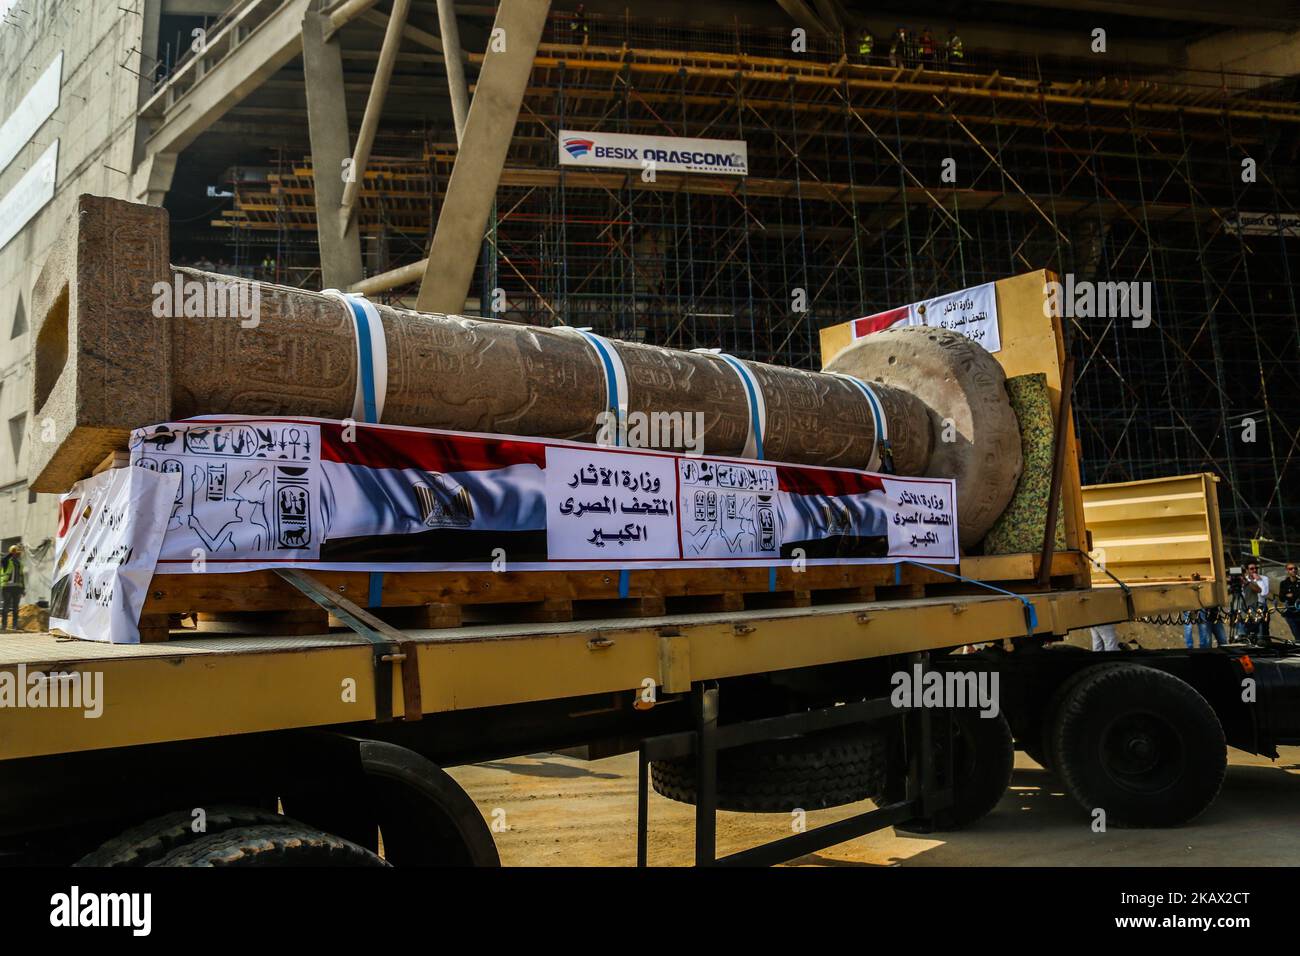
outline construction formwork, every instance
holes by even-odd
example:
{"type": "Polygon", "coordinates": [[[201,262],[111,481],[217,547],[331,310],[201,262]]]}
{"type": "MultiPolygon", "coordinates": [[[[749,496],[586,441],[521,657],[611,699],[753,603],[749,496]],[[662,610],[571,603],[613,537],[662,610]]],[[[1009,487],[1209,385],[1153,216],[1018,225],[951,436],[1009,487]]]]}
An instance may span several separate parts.
{"type": "MultiPolygon", "coordinates": [[[[1294,278],[1300,274],[1300,236],[1283,226],[1239,228],[1241,217],[1296,214],[1300,107],[1274,78],[1225,74],[1155,77],[1100,57],[1096,75],[1082,76],[1076,67],[1008,55],[952,64],[886,63],[887,37],[865,63],[838,37],[807,37],[797,53],[787,31],[694,28],[663,21],[589,18],[583,28],[557,14],[539,50],[489,225],[469,312],[504,303],[509,319],[588,326],[604,334],[684,348],[721,348],[744,357],[816,368],[818,328],[1012,274],[1046,267],[1080,282],[1148,282],[1150,322],[1134,316],[1074,315],[1067,325],[1078,364],[1075,406],[1086,483],[1132,480],[1181,471],[1213,470],[1224,477],[1223,516],[1232,548],[1263,537],[1265,555],[1300,545],[1296,451],[1300,443],[1300,322],[1294,278]],[[749,176],[658,173],[650,183],[637,171],[560,167],[556,134],[563,129],[745,140],[749,176]]],[[[407,140],[370,163],[358,203],[370,274],[422,258],[457,152],[445,135],[426,135],[418,153],[411,149],[407,140]]],[[[298,159],[263,191],[242,192],[222,222],[236,234],[290,235],[315,229],[310,164],[298,159]]],[[[283,276],[310,284],[311,252],[299,248],[283,276]]],[[[384,293],[392,301],[414,301],[409,285],[384,293]]]]}

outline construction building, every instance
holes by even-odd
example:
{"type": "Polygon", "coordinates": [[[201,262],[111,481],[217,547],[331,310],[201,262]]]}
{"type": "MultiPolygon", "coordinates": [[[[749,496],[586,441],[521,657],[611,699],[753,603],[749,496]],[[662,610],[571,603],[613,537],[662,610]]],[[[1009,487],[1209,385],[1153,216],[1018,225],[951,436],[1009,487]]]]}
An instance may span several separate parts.
{"type": "Polygon", "coordinates": [[[976,2],[809,0],[567,4],[512,0],[493,6],[429,0],[0,0],[0,365],[0,537],[28,544],[36,590],[47,586],[55,507],[26,489],[25,448],[48,437],[32,418],[27,308],[41,263],[81,192],[165,205],[176,263],[303,288],[341,288],[412,308],[590,328],[605,335],[816,369],[818,329],[1033,269],[1052,268],[1070,283],[1125,283],[1128,309],[1079,308],[1067,325],[1077,365],[1074,406],[1085,483],[1216,471],[1229,548],[1283,561],[1300,549],[1300,291],[1300,15],[1291,0],[1258,0],[1248,8],[1221,0],[999,0],[976,2]],[[745,174],[590,166],[561,131],[744,143],[745,174]]]}

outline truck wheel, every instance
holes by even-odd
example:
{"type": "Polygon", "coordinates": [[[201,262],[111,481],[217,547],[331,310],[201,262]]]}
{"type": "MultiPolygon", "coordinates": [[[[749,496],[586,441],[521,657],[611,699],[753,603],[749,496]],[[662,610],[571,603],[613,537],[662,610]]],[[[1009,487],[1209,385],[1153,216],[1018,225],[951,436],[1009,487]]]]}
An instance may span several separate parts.
{"type": "Polygon", "coordinates": [[[1059,763],[1054,750],[1054,730],[1065,701],[1078,683],[1092,673],[1093,667],[1088,667],[1080,670],[1063,681],[1056,689],[1044,709],[1038,722],[1038,735],[1034,740],[1023,743],[1022,748],[1028,755],[1050,773],[1056,774],[1059,763]]]}
{"type": "Polygon", "coordinates": [[[1171,674],[1149,667],[1128,663],[1097,666],[1083,673],[1065,698],[1053,726],[1051,745],[1060,774],[1069,793],[1085,810],[1104,809],[1107,823],[1122,827],[1162,827],[1184,825],[1205,810],[1217,796],[1226,772],[1226,742],[1221,724],[1211,706],[1193,687],[1171,674]]]}
{"type": "Polygon", "coordinates": [[[191,810],[179,811],[155,818],[125,831],[74,863],[74,867],[142,867],[150,865],[180,847],[203,837],[238,827],[287,822],[285,817],[268,811],[242,806],[215,806],[206,811],[205,828],[201,833],[193,830],[194,818],[191,810]]]}
{"type": "MultiPolygon", "coordinates": [[[[950,711],[953,721],[953,804],[928,819],[910,821],[897,825],[897,829],[913,832],[926,832],[961,829],[983,818],[1000,802],[1009,785],[1014,764],[1014,742],[1009,724],[1004,714],[989,718],[981,717],[977,711],[970,709],[950,711]]],[[[946,755],[936,747],[935,757],[939,768],[940,786],[946,771],[946,755]]]]}
{"type": "MultiPolygon", "coordinates": [[[[877,797],[884,790],[887,758],[887,738],[883,732],[855,727],[799,737],[768,741],[717,751],[717,807],[727,811],[787,813],[796,808],[823,809],[877,797]]],[[[696,757],[690,756],[651,762],[651,781],[655,792],[679,802],[695,804],[697,799],[696,757]]]]}
{"type": "Polygon", "coordinates": [[[149,865],[155,867],[368,867],[387,867],[387,863],[369,850],[342,838],[289,821],[278,824],[247,826],[207,835],[201,839],[180,847],[149,865]]]}

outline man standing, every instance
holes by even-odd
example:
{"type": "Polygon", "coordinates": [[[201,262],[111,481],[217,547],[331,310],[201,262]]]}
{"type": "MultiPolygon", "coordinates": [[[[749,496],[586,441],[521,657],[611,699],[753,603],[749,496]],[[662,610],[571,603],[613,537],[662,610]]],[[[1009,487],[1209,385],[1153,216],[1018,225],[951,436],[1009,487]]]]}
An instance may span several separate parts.
{"type": "Polygon", "coordinates": [[[935,47],[933,38],[928,27],[924,27],[920,35],[918,41],[919,57],[922,65],[928,68],[934,66],[935,60],[935,47]]]}
{"type": "Polygon", "coordinates": [[[586,46],[589,34],[585,4],[579,3],[576,10],[573,14],[569,24],[570,36],[571,41],[586,46]]]}
{"type": "Polygon", "coordinates": [[[1286,576],[1280,584],[1278,596],[1282,605],[1282,614],[1289,626],[1295,640],[1300,643],[1300,580],[1297,576],[1297,567],[1295,562],[1287,562],[1286,567],[1286,576]]]}
{"type": "Polygon", "coordinates": [[[18,618],[21,599],[25,590],[25,572],[22,556],[22,546],[17,544],[10,547],[9,552],[0,561],[0,630],[18,630],[18,618]],[[12,628],[9,623],[12,615],[12,628]]]}
{"type": "Polygon", "coordinates": [[[945,65],[952,66],[961,66],[964,60],[964,49],[960,38],[950,27],[946,48],[947,52],[945,65]]]}
{"type": "Polygon", "coordinates": [[[900,68],[904,66],[908,56],[909,41],[907,31],[900,24],[894,36],[889,49],[889,57],[890,65],[895,68],[900,68]]]}
{"type": "Polygon", "coordinates": [[[1267,643],[1269,635],[1267,599],[1270,585],[1269,579],[1259,573],[1258,562],[1252,559],[1247,563],[1242,592],[1242,604],[1249,619],[1245,623],[1245,635],[1254,642],[1263,637],[1263,643],[1267,643]]]}
{"type": "Polygon", "coordinates": [[[864,27],[859,33],[858,50],[859,59],[864,65],[869,64],[872,56],[874,45],[874,36],[869,29],[864,27]]]}

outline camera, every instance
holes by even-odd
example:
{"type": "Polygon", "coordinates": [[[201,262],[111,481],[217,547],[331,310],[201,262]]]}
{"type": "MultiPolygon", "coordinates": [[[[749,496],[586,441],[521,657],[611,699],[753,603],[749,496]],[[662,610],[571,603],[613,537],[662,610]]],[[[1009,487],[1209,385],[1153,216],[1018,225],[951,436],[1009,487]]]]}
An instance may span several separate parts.
{"type": "Polygon", "coordinates": [[[1240,596],[1243,592],[1244,583],[1243,570],[1241,566],[1233,566],[1228,569],[1228,581],[1227,579],[1228,590],[1231,595],[1240,596]]]}

